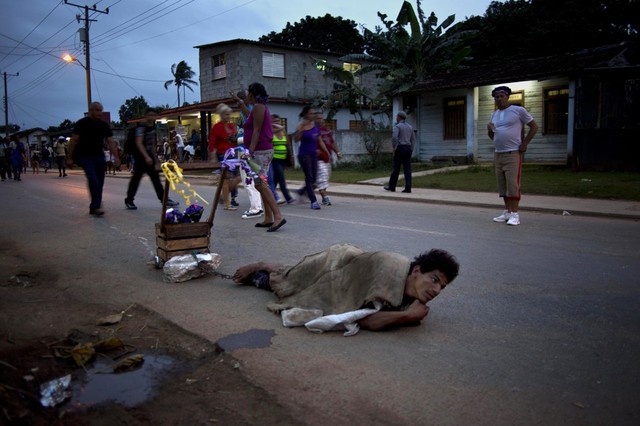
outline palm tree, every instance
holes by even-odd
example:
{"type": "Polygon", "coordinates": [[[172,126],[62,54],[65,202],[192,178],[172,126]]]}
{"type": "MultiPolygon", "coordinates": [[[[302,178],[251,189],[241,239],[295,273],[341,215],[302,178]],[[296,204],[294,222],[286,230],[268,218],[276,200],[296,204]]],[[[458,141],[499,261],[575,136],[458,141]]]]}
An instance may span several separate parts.
{"type": "Polygon", "coordinates": [[[187,63],[183,60],[178,63],[171,66],[171,72],[174,78],[165,82],[164,87],[168,90],[169,86],[173,84],[177,87],[178,108],[181,106],[180,97],[180,89],[182,86],[183,92],[183,99],[185,96],[185,88],[187,88],[193,92],[191,85],[199,85],[196,81],[192,79],[195,75],[195,73],[187,63]]]}

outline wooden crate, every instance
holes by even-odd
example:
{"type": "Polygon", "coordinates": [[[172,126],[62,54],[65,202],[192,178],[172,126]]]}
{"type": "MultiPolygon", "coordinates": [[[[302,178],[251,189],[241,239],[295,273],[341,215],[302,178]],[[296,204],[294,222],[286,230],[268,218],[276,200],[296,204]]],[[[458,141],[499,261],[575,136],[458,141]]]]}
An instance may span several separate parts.
{"type": "Polygon", "coordinates": [[[202,253],[208,253],[211,233],[211,228],[209,222],[202,222],[200,223],[170,224],[164,224],[164,230],[161,223],[156,223],[156,235],[157,255],[164,261],[168,261],[171,257],[179,255],[190,254],[194,251],[202,253]]]}
{"type": "Polygon", "coordinates": [[[164,194],[162,204],[162,209],[160,222],[155,224],[156,234],[157,255],[159,259],[165,262],[172,257],[179,255],[191,254],[195,251],[202,253],[208,253],[212,228],[216,210],[224,182],[227,177],[227,169],[222,169],[211,212],[207,220],[203,222],[178,224],[170,224],[166,223],[165,210],[166,212],[169,189],[169,181],[165,182],[164,194]]]}

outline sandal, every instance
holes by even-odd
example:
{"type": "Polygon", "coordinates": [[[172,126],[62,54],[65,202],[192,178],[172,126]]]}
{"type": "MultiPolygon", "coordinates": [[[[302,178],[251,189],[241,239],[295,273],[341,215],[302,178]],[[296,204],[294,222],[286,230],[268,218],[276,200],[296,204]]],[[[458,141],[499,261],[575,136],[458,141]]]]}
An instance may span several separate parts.
{"type": "Polygon", "coordinates": [[[225,206],[224,209],[225,210],[235,211],[239,209],[238,208],[234,206],[225,206]]]}
{"type": "Polygon", "coordinates": [[[270,227],[267,231],[268,232],[274,232],[276,231],[283,226],[287,222],[286,219],[283,218],[278,224],[270,227]]]}
{"type": "Polygon", "coordinates": [[[266,223],[260,223],[260,222],[255,224],[255,227],[264,228],[268,228],[272,227],[273,223],[274,222],[266,223]]]}

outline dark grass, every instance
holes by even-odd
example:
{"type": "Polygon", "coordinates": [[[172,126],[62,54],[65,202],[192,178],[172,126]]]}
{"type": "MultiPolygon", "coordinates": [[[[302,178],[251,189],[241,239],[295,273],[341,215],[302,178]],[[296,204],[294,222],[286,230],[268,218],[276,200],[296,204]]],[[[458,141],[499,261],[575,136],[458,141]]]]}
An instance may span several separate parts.
{"type": "MultiPolygon", "coordinates": [[[[522,194],[561,196],[584,198],[629,200],[640,201],[640,173],[626,172],[577,172],[563,166],[533,165],[524,165],[522,175],[522,194]]],[[[413,187],[478,192],[497,192],[497,186],[493,166],[474,165],[463,171],[454,171],[413,178],[413,187]]],[[[390,176],[391,168],[390,161],[374,168],[367,164],[346,164],[332,169],[331,182],[352,184],[371,179],[390,176]]],[[[288,168],[285,173],[288,180],[305,180],[301,169],[288,168]]],[[[412,166],[413,172],[438,168],[434,165],[417,163],[412,166]]],[[[210,169],[197,173],[211,175],[210,169]]],[[[194,174],[195,170],[187,173],[194,174]]]]}

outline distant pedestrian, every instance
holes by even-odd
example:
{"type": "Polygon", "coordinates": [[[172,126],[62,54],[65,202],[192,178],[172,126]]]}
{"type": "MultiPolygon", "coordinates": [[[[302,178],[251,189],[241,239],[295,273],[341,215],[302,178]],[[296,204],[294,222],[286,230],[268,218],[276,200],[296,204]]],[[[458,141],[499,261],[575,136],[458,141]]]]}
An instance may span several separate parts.
{"type": "Polygon", "coordinates": [[[105,172],[107,175],[110,174],[116,175],[116,169],[114,160],[116,156],[116,155],[112,154],[109,149],[105,149],[107,150],[104,150],[105,160],[105,172]]]}
{"type": "Polygon", "coordinates": [[[14,136],[12,141],[10,142],[11,152],[11,166],[13,170],[14,181],[22,181],[21,177],[24,167],[24,158],[25,148],[22,142],[21,142],[14,136]]]}
{"type": "Polygon", "coordinates": [[[529,144],[537,131],[538,126],[529,112],[523,107],[509,104],[509,98],[512,90],[506,86],[500,86],[494,89],[492,93],[498,108],[492,115],[488,128],[488,136],[493,140],[495,148],[494,156],[496,177],[498,184],[499,195],[504,201],[505,209],[500,216],[493,218],[495,222],[505,222],[509,225],[516,226],[520,224],[519,209],[519,202],[521,198],[520,182],[523,156],[529,144]],[[529,130],[523,141],[522,139],[524,125],[529,126],[529,130]]]}
{"type": "Polygon", "coordinates": [[[51,153],[50,149],[47,145],[43,145],[41,153],[41,164],[44,170],[45,175],[51,166],[50,162],[51,160],[51,153]]]}
{"type": "Polygon", "coordinates": [[[196,129],[192,129],[192,131],[189,142],[189,145],[193,147],[195,153],[195,149],[199,146],[200,141],[200,137],[196,129]]]}
{"type": "Polygon", "coordinates": [[[66,171],[67,161],[67,154],[68,148],[66,138],[61,135],[56,142],[54,146],[55,155],[56,163],[58,167],[59,177],[67,177],[66,171]]]}
{"type": "Polygon", "coordinates": [[[171,145],[167,137],[166,136],[162,138],[163,146],[163,152],[164,160],[165,162],[170,160],[171,158],[171,145]]]}
{"type": "Polygon", "coordinates": [[[183,138],[180,134],[180,133],[174,130],[175,131],[173,131],[176,142],[177,154],[177,162],[180,163],[183,161],[184,157],[184,146],[185,146],[183,138]]]}
{"type": "Polygon", "coordinates": [[[271,164],[272,184],[271,190],[276,197],[276,187],[279,186],[285,200],[277,200],[278,204],[285,203],[292,204],[295,200],[291,195],[287,187],[285,175],[285,167],[293,162],[293,152],[290,140],[287,135],[281,119],[278,115],[272,113],[273,141],[272,141],[274,152],[273,160],[271,164]]]}
{"type": "Polygon", "coordinates": [[[322,112],[317,110],[315,120],[320,132],[318,155],[318,169],[316,182],[316,186],[322,197],[321,205],[330,206],[332,204],[327,194],[327,190],[329,186],[329,179],[331,174],[333,158],[333,153],[335,153],[340,161],[342,154],[339,150],[335,142],[332,131],[326,127],[322,112]]]}
{"type": "Polygon", "coordinates": [[[388,186],[385,186],[384,189],[395,193],[401,165],[403,169],[405,181],[405,187],[402,192],[407,193],[411,193],[412,182],[411,167],[411,161],[412,155],[415,145],[415,134],[411,125],[406,122],[407,114],[403,111],[399,111],[396,117],[396,123],[394,126],[392,134],[393,158],[393,169],[390,177],[388,186]]]}
{"type": "Polygon", "coordinates": [[[39,174],[40,168],[40,159],[39,154],[38,152],[34,150],[31,155],[31,162],[32,174],[39,174]]]}
{"type": "MultiPolygon", "coordinates": [[[[112,132],[109,124],[102,120],[103,105],[98,102],[92,102],[89,107],[88,116],[77,121],[73,131],[66,161],[68,165],[76,164],[83,168],[86,176],[91,198],[89,209],[89,215],[101,216],[105,213],[102,207],[102,198],[105,175],[105,160],[103,147],[106,142],[112,154],[117,154],[116,143],[112,138],[112,132]]],[[[120,164],[120,158],[115,158],[116,166],[120,164]]]]}
{"type": "Polygon", "coordinates": [[[293,137],[295,142],[300,142],[300,146],[298,150],[298,160],[305,177],[305,185],[297,191],[300,196],[306,194],[310,201],[310,205],[311,209],[318,210],[321,208],[317,201],[315,193],[315,186],[317,175],[317,157],[318,143],[320,131],[315,122],[315,112],[311,106],[305,106],[299,116],[301,120],[297,127],[293,137]]]}
{"type": "Polygon", "coordinates": [[[5,181],[7,178],[11,179],[10,156],[10,149],[8,144],[7,144],[5,139],[0,139],[0,175],[1,181],[5,181]]]}
{"type": "MultiPolygon", "coordinates": [[[[136,210],[137,206],[133,203],[142,177],[147,174],[152,182],[157,197],[162,203],[164,195],[164,189],[160,180],[158,172],[156,169],[156,154],[157,137],[155,123],[157,116],[157,111],[150,109],[145,113],[143,125],[136,127],[136,132],[134,152],[134,162],[133,175],[129,183],[126,197],[124,201],[126,208],[130,210],[136,210]]],[[[167,206],[172,208],[180,204],[178,202],[168,199],[167,206]]]]}

